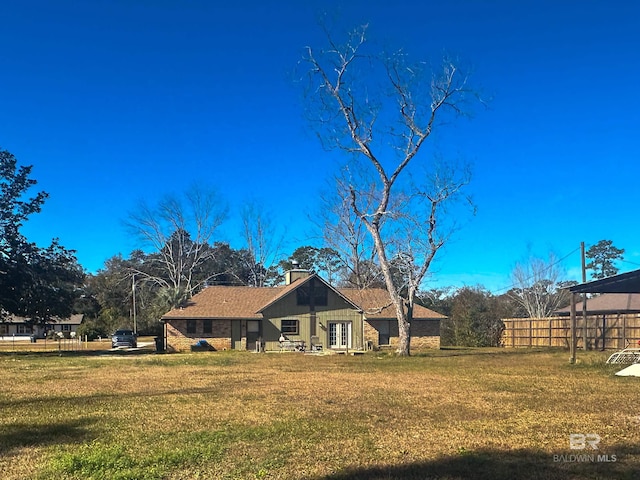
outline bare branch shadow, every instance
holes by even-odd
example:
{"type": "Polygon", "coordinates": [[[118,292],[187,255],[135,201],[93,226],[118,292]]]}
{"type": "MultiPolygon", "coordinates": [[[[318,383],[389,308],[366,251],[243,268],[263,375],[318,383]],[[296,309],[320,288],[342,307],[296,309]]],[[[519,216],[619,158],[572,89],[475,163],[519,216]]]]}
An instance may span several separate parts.
{"type": "Polygon", "coordinates": [[[160,397],[171,395],[204,395],[221,394],[221,390],[219,386],[213,385],[212,386],[162,390],[118,393],[99,393],[87,395],[69,396],[44,396],[36,398],[18,399],[0,399],[0,408],[13,408],[36,409],[41,405],[50,405],[55,402],[61,402],[68,408],[82,407],[91,401],[98,400],[121,399],[160,397]]]}
{"type": "Polygon", "coordinates": [[[0,430],[0,456],[9,455],[14,450],[24,447],[37,446],[45,446],[59,444],[74,444],[85,443],[93,438],[87,427],[94,422],[90,419],[82,419],[67,422],[49,423],[38,423],[37,421],[26,423],[4,424],[0,430]]]}
{"type": "Polygon", "coordinates": [[[438,459],[430,462],[348,469],[334,474],[315,478],[319,480],[458,480],[464,479],[483,480],[511,480],[515,479],[534,480],[561,480],[570,479],[631,480],[640,479],[640,446],[617,445],[607,449],[609,453],[593,451],[595,455],[591,458],[591,452],[583,451],[559,452],[557,457],[544,452],[529,450],[504,451],[500,450],[480,450],[455,456],[438,459]],[[576,457],[581,454],[589,457],[576,457]]]}

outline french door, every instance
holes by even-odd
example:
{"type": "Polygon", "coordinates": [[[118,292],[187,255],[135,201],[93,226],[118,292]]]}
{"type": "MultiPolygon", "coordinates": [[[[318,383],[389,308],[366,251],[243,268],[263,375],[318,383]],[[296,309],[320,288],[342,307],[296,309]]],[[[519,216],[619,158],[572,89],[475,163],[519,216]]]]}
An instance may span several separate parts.
{"type": "Polygon", "coordinates": [[[343,349],[352,348],[351,329],[352,325],[351,322],[329,322],[329,347],[333,349],[343,349]]]}

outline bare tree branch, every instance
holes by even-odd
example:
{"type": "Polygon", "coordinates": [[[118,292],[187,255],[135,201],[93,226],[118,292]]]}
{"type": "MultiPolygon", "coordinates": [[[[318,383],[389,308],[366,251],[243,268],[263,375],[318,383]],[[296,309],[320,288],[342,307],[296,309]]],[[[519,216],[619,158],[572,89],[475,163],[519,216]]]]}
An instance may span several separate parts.
{"type": "Polygon", "coordinates": [[[156,275],[152,272],[137,270],[134,273],[147,281],[152,281],[164,288],[171,289],[175,292],[183,289],[189,297],[201,286],[193,280],[194,274],[213,254],[211,247],[215,233],[226,217],[226,207],[222,206],[214,192],[194,186],[181,198],[174,196],[165,196],[154,208],[142,201],[136,210],[130,213],[125,223],[129,230],[140,239],[141,243],[152,250],[158,267],[163,271],[163,275],[156,275]]]}
{"type": "MultiPolygon", "coordinates": [[[[467,182],[441,182],[428,191],[403,192],[399,180],[430,136],[438,119],[449,113],[456,116],[463,113],[461,106],[467,93],[466,79],[452,62],[444,61],[441,70],[426,82],[418,69],[406,65],[403,51],[392,55],[367,55],[366,50],[366,25],[349,33],[345,44],[339,45],[325,29],[330,49],[317,54],[308,46],[303,60],[308,64],[308,77],[313,94],[309,100],[320,109],[315,126],[329,138],[324,143],[361,156],[375,172],[378,181],[361,183],[362,176],[339,186],[355,218],[368,232],[397,316],[400,335],[399,353],[409,355],[409,330],[412,311],[417,291],[436,253],[442,248],[448,236],[439,234],[440,220],[444,205],[456,197],[467,182]],[[370,98],[387,99],[386,92],[374,92],[360,83],[373,78],[387,78],[395,104],[395,114],[382,116],[379,112],[380,106],[370,102],[370,98]],[[406,266],[407,284],[396,285],[392,269],[394,262],[406,266]],[[393,117],[398,119],[394,126],[386,129],[377,129],[378,123],[393,117]],[[386,152],[389,147],[401,156],[395,163],[389,163],[386,152]],[[426,217],[410,208],[423,206],[427,202],[426,217]],[[420,226],[419,230],[406,230],[408,225],[420,226]],[[392,140],[403,144],[394,148],[392,140]],[[366,71],[358,70],[359,65],[367,67],[366,71]],[[406,242],[403,249],[400,238],[406,242]]],[[[339,218],[350,218],[342,214],[339,218]]]]}
{"type": "Polygon", "coordinates": [[[284,236],[276,234],[275,227],[262,208],[255,204],[246,204],[242,212],[243,234],[248,253],[248,257],[250,262],[247,266],[251,274],[253,287],[262,287],[267,284],[269,272],[280,260],[284,236]]]}
{"type": "Polygon", "coordinates": [[[524,308],[530,318],[545,318],[550,316],[557,310],[566,305],[568,298],[568,292],[561,287],[564,274],[555,255],[550,254],[547,261],[531,256],[526,261],[517,263],[511,274],[514,287],[508,294],[513,300],[524,308]]]}

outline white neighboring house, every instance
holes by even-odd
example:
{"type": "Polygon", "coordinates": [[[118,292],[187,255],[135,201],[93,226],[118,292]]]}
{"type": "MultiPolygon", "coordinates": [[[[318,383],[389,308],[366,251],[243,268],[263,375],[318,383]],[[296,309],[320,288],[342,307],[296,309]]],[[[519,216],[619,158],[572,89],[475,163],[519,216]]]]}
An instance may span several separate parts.
{"type": "Polygon", "coordinates": [[[73,314],[68,318],[58,319],[45,325],[30,325],[26,318],[9,315],[0,321],[0,337],[22,337],[26,339],[34,335],[38,338],[44,338],[48,331],[60,332],[65,336],[75,336],[76,333],[84,318],[84,314],[73,314]]]}

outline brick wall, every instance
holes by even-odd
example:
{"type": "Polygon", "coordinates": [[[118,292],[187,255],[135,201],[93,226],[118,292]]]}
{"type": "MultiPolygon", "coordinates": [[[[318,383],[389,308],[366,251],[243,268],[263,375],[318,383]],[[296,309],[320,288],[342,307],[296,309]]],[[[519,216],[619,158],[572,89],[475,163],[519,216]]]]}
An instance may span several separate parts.
{"type": "Polygon", "coordinates": [[[167,322],[167,348],[171,351],[190,351],[190,347],[202,339],[206,340],[210,344],[217,350],[228,350],[232,348],[231,320],[212,320],[212,333],[203,333],[204,320],[195,320],[196,333],[187,333],[187,320],[171,320],[167,322]]]}
{"type": "Polygon", "coordinates": [[[368,321],[364,321],[364,332],[365,348],[369,344],[373,346],[378,346],[378,332],[368,321]]]}
{"type": "Polygon", "coordinates": [[[411,348],[433,348],[440,349],[440,320],[414,320],[411,326],[411,348]]]}
{"type": "MultiPolygon", "coordinates": [[[[440,348],[440,320],[414,320],[411,326],[411,348],[440,348]]],[[[379,333],[376,327],[381,321],[379,320],[366,320],[364,324],[365,341],[370,342],[374,347],[378,347],[379,333]]],[[[393,320],[390,325],[389,347],[396,348],[399,342],[397,324],[393,320]]]]}

